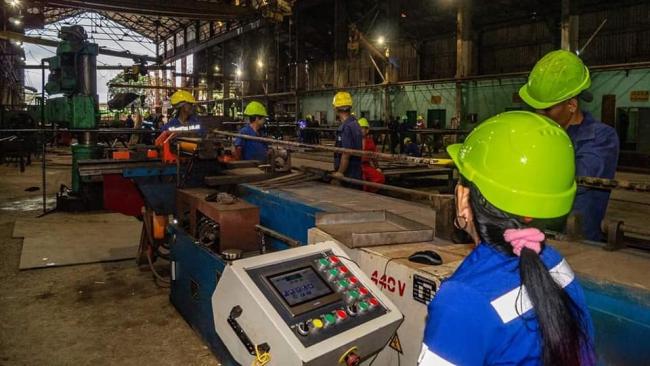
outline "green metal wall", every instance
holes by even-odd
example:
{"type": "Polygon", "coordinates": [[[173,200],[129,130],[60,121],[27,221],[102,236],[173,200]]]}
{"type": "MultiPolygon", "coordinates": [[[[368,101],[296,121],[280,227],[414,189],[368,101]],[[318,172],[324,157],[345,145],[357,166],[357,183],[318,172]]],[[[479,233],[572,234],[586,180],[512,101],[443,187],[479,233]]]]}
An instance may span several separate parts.
{"type": "MultiPolygon", "coordinates": [[[[510,108],[527,108],[524,104],[518,102],[513,96],[525,82],[525,78],[509,78],[471,81],[463,84],[463,103],[466,115],[476,113],[479,121],[510,108]]],[[[594,96],[594,102],[583,104],[582,108],[593,113],[598,119],[601,115],[601,97],[606,94],[616,94],[616,107],[650,107],[650,102],[630,102],[630,90],[650,90],[650,69],[638,69],[634,70],[599,71],[592,73],[592,86],[590,90],[594,96]]],[[[440,83],[436,84],[393,87],[389,91],[393,115],[398,116],[405,115],[407,111],[414,110],[425,116],[428,109],[446,109],[446,126],[455,113],[455,83],[440,83]],[[431,104],[433,95],[441,96],[441,104],[431,104]]],[[[351,91],[355,104],[352,109],[358,115],[367,110],[369,120],[381,119],[384,100],[383,94],[379,89],[366,88],[351,91]]],[[[334,118],[331,106],[333,92],[326,92],[302,97],[300,110],[303,114],[314,114],[319,111],[327,111],[327,121],[332,122],[334,118]]],[[[465,121],[462,127],[473,127],[465,121]]]]}

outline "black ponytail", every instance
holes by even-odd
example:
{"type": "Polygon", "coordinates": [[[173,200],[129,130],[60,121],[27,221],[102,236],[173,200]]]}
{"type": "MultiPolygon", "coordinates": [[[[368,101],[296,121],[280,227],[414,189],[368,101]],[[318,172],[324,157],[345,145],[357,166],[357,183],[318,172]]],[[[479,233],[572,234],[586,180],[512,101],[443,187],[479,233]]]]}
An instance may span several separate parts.
{"type": "MultiPolygon", "coordinates": [[[[581,311],[560,285],[556,283],[537,253],[525,247],[521,252],[519,263],[519,269],[520,277],[532,304],[538,321],[540,334],[542,339],[543,365],[580,366],[585,356],[591,354],[591,344],[588,339],[584,318],[581,311]]],[[[482,241],[492,245],[497,249],[513,256],[512,246],[506,242],[503,236],[506,229],[529,227],[536,227],[543,230],[545,225],[545,220],[535,220],[529,224],[525,224],[521,219],[504,212],[495,207],[487,201],[474,184],[467,182],[461,184],[470,186],[470,204],[473,212],[477,230],[482,241]]],[[[548,221],[554,223],[556,219],[548,221]]]]}

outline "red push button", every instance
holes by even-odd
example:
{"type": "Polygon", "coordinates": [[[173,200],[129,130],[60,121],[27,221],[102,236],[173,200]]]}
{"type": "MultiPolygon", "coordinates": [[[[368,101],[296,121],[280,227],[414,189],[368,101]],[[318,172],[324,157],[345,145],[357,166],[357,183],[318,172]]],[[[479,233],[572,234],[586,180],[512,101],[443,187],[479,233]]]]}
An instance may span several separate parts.
{"type": "Polygon", "coordinates": [[[342,266],[338,268],[341,273],[341,274],[346,275],[349,273],[349,269],[347,267],[343,266],[342,266]]]}
{"type": "Polygon", "coordinates": [[[346,319],[348,315],[347,314],[344,310],[338,310],[337,309],[336,314],[339,320],[344,320],[346,319]]]}
{"type": "Polygon", "coordinates": [[[369,293],[368,289],[364,287],[360,287],[359,290],[360,295],[363,296],[367,296],[369,293]]]}
{"type": "Polygon", "coordinates": [[[331,264],[335,265],[340,263],[340,259],[336,256],[330,256],[329,259],[331,264]]]}
{"type": "Polygon", "coordinates": [[[375,307],[379,305],[379,301],[375,298],[371,298],[369,301],[369,302],[371,306],[371,307],[375,307]]]}
{"type": "Polygon", "coordinates": [[[359,281],[358,280],[356,277],[350,277],[349,279],[348,277],[348,282],[349,280],[350,284],[354,286],[354,285],[358,284],[359,281]]]}

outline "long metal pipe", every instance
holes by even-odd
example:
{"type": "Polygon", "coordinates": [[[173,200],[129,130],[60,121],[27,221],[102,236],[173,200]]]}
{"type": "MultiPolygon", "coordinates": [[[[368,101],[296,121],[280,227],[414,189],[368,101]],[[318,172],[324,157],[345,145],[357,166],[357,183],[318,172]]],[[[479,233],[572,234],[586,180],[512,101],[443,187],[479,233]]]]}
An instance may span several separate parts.
{"type": "Polygon", "coordinates": [[[451,159],[424,158],[420,157],[414,157],[403,155],[382,153],[376,152],[327,146],[307,144],[298,142],[281,140],[247,135],[218,130],[212,130],[214,134],[263,142],[273,145],[280,145],[298,148],[313,148],[325,151],[330,151],[335,153],[348,154],[355,156],[366,157],[374,159],[392,161],[399,161],[430,165],[447,166],[451,165],[451,159]]]}
{"type": "MultiPolygon", "coordinates": [[[[345,177],[332,175],[327,171],[315,168],[307,167],[298,167],[297,170],[319,175],[336,180],[360,186],[366,186],[410,195],[418,196],[427,198],[429,200],[440,198],[441,194],[436,191],[434,192],[430,191],[428,192],[389,185],[361,180],[345,177]]],[[[452,197],[452,194],[447,196],[452,197]]]]}

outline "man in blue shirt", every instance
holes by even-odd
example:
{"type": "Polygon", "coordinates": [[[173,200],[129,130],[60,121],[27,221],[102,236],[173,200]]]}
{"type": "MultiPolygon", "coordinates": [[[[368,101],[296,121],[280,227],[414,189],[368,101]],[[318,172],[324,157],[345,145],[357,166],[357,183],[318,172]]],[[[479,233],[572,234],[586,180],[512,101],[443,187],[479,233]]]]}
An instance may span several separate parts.
{"type": "MultiPolygon", "coordinates": [[[[336,136],[335,147],[359,150],[363,149],[362,142],[363,138],[361,129],[356,118],[351,114],[352,102],[352,96],[347,92],[337,92],[333,100],[333,105],[337,118],[341,123],[336,132],[336,136]]],[[[335,153],[334,158],[334,171],[333,176],[343,176],[355,179],[362,180],[362,169],[361,158],[358,156],[353,156],[348,153],[335,153]]],[[[359,188],[356,186],[346,184],[341,185],[359,188]]]]}
{"type": "Polygon", "coordinates": [[[195,114],[195,107],[197,102],[192,94],[184,90],[178,90],[171,96],[170,101],[172,105],[176,110],[176,115],[161,128],[162,131],[179,132],[194,132],[202,135],[205,132],[202,128],[200,122],[195,114]]]}
{"type": "MultiPolygon", "coordinates": [[[[268,157],[268,148],[267,144],[263,142],[240,138],[236,138],[234,142],[235,150],[235,157],[240,160],[257,160],[264,163],[268,157]]],[[[249,118],[249,123],[238,132],[241,134],[258,137],[268,115],[266,108],[262,103],[255,101],[251,101],[246,107],[244,111],[244,115],[249,118]]]]}
{"type": "MultiPolygon", "coordinates": [[[[619,151],[619,139],[614,128],[597,121],[590,113],[583,111],[579,108],[579,98],[591,102],[592,96],[586,91],[591,85],[589,70],[576,55],[568,51],[558,50],[549,53],[539,60],[529,75],[528,82],[520,89],[519,94],[524,101],[539,113],[551,118],[566,130],[574,146],[575,152],[576,175],[613,179],[616,171],[619,151]]],[[[580,187],[575,198],[573,213],[580,217],[584,238],[598,242],[604,239],[600,226],[606,212],[610,191],[580,187]]]]}

